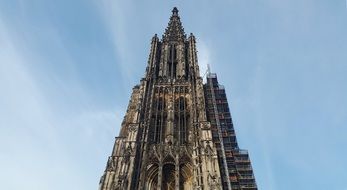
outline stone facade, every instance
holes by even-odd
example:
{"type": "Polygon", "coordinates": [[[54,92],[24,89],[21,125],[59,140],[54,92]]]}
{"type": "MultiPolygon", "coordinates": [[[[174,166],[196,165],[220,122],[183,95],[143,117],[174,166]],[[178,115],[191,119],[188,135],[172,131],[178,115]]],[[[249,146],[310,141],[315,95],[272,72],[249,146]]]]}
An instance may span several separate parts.
{"type": "Polygon", "coordinates": [[[186,190],[197,189],[223,189],[217,151],[212,135],[211,124],[207,119],[203,81],[199,73],[195,36],[191,34],[187,37],[182,26],[177,8],[174,8],[169,23],[161,40],[156,35],[152,38],[150,54],[144,78],[140,82],[140,84],[134,87],[126,114],[122,123],[120,134],[116,139],[112,154],[109,158],[104,174],[100,181],[100,190],[132,190],[136,189],[147,190],[159,189],[172,190],[182,189],[186,190]]]}

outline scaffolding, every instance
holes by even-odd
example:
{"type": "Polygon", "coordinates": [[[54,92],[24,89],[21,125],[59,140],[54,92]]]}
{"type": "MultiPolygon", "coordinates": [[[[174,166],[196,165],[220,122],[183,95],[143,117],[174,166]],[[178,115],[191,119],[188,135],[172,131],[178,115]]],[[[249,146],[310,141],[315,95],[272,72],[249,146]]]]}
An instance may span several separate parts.
{"type": "Polygon", "coordinates": [[[218,159],[220,166],[223,185],[223,189],[234,190],[257,190],[257,188],[248,152],[247,150],[239,149],[228,104],[224,86],[219,84],[215,73],[210,73],[210,69],[208,67],[206,84],[204,86],[207,110],[206,111],[208,120],[211,122],[211,125],[213,140],[216,146],[218,155],[218,159]]]}
{"type": "MultiPolygon", "coordinates": [[[[214,90],[212,85],[210,85],[210,89],[212,97],[212,101],[215,117],[217,128],[218,135],[221,149],[222,160],[224,167],[223,165],[223,170],[224,168],[226,174],[228,174],[228,168],[226,160],[225,149],[224,151],[223,134],[224,134],[220,129],[220,122],[218,114],[218,112],[214,90]]],[[[229,190],[231,190],[230,178],[225,175],[224,174],[222,178],[224,177],[226,178],[222,180],[225,181],[226,181],[228,189],[229,190]]],[[[209,83],[212,84],[212,79],[210,76],[209,78],[210,72],[208,68],[208,80],[210,80],[209,83]]]]}

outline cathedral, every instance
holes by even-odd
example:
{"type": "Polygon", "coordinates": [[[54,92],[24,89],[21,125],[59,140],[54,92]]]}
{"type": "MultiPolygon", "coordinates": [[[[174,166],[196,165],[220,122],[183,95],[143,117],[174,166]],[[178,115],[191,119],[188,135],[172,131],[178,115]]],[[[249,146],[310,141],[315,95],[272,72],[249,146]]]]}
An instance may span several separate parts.
{"type": "Polygon", "coordinates": [[[196,37],[192,34],[186,36],[178,12],[178,8],[174,8],[167,27],[161,39],[156,35],[152,38],[149,56],[144,78],[133,89],[125,117],[121,125],[121,130],[119,136],[115,138],[115,143],[111,155],[108,159],[104,173],[100,179],[99,190],[218,190],[258,190],[249,157],[248,152],[239,148],[237,142],[224,87],[218,83],[217,75],[208,71],[205,85],[200,74],[196,46],[196,37]]]}

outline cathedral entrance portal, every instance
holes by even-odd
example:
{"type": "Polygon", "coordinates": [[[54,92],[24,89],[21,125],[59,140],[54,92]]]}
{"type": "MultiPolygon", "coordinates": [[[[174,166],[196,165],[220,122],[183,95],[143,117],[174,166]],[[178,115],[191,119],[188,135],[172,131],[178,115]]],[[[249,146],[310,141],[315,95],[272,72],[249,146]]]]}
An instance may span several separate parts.
{"type": "Polygon", "coordinates": [[[163,176],[162,184],[163,190],[175,190],[175,165],[171,164],[165,164],[163,167],[163,172],[162,176],[163,176]]]}

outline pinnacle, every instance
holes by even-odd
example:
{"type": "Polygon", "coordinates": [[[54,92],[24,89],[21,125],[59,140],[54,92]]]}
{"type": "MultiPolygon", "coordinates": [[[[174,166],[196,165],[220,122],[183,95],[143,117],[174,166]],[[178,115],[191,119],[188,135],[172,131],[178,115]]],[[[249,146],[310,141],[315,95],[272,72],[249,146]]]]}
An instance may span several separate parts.
{"type": "Polygon", "coordinates": [[[178,12],[179,12],[177,8],[178,7],[174,7],[172,11],[173,15],[178,16],[178,12]]]}

